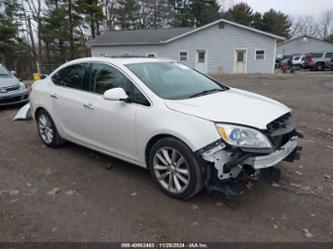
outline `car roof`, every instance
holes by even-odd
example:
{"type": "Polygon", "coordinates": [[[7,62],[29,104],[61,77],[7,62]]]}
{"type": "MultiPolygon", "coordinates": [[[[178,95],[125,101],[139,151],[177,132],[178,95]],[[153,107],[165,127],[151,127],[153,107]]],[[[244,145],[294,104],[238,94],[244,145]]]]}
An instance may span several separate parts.
{"type": "Polygon", "coordinates": [[[138,63],[142,63],[161,62],[173,62],[175,61],[170,59],[164,58],[160,58],[142,57],[86,57],[84,58],[76,59],[69,62],[67,64],[83,63],[98,62],[111,63],[117,65],[124,65],[138,63]]]}

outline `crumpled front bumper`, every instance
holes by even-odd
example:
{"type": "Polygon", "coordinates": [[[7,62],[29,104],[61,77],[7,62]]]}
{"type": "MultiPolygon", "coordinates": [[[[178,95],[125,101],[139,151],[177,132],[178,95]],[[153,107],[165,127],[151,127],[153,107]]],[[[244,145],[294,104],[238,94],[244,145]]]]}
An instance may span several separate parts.
{"type": "Polygon", "coordinates": [[[298,146],[297,141],[298,136],[294,135],[285,144],[272,152],[254,151],[244,151],[230,147],[220,140],[198,151],[198,154],[206,161],[205,172],[205,185],[208,191],[219,191],[229,196],[237,196],[245,193],[241,183],[243,179],[250,178],[256,180],[261,179],[265,182],[269,183],[276,182],[280,179],[281,175],[280,170],[273,166],[275,166],[282,161],[287,161],[292,162],[300,159],[300,153],[301,147],[298,146]]]}
{"type": "Polygon", "coordinates": [[[290,138],[284,145],[271,151],[259,150],[245,150],[241,148],[235,148],[226,144],[221,140],[218,141],[198,151],[198,153],[204,160],[213,164],[215,169],[217,172],[217,176],[219,180],[225,180],[231,178],[237,178],[242,171],[246,169],[249,175],[254,174],[262,169],[272,167],[284,160],[292,161],[299,159],[299,155],[298,151],[301,149],[297,146],[297,136],[295,135],[290,138]]]}
{"type": "Polygon", "coordinates": [[[296,136],[291,138],[287,143],[277,150],[270,154],[263,156],[258,156],[250,157],[242,162],[243,164],[252,165],[254,169],[259,169],[271,167],[278,164],[278,163],[282,161],[286,158],[296,149],[297,145],[297,138],[296,136]]]}

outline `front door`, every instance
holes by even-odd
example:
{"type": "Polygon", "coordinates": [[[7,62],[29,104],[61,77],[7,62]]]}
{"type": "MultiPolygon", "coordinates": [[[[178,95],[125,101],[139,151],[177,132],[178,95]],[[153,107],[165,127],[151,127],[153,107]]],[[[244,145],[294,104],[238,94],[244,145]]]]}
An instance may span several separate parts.
{"type": "Polygon", "coordinates": [[[245,73],[246,71],[246,50],[240,49],[235,51],[235,68],[234,72],[237,73],[245,73]]]}
{"type": "Polygon", "coordinates": [[[207,50],[200,49],[199,51],[199,48],[196,52],[196,63],[195,68],[199,71],[203,73],[207,73],[207,50]]]}
{"type": "Polygon", "coordinates": [[[131,83],[124,74],[110,65],[96,63],[90,65],[91,71],[90,88],[85,100],[85,106],[82,118],[83,131],[86,139],[85,143],[98,149],[112,154],[115,156],[120,156],[131,160],[135,160],[136,149],[135,132],[135,115],[137,106],[134,104],[121,101],[109,101],[104,99],[103,95],[105,91],[114,88],[120,87],[124,89],[128,95],[131,83]]]}

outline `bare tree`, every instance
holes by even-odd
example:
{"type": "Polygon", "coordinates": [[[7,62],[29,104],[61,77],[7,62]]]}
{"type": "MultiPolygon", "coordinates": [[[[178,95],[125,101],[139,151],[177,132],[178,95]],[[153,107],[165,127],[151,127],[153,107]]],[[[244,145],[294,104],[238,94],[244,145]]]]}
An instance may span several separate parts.
{"type": "Polygon", "coordinates": [[[333,31],[333,9],[329,10],[327,10],[321,13],[321,14],[319,17],[318,22],[320,33],[321,38],[326,39],[333,31]]]}
{"type": "MultiPolygon", "coordinates": [[[[42,8],[42,0],[26,0],[26,4],[27,3],[30,10],[31,11],[33,20],[37,23],[38,49],[38,53],[39,61],[41,61],[42,55],[42,40],[41,36],[42,18],[43,18],[42,14],[43,9],[42,8]]],[[[33,43],[33,40],[32,41],[33,43]]]]}
{"type": "Polygon", "coordinates": [[[115,20],[116,16],[115,14],[117,7],[117,0],[105,0],[104,6],[104,10],[106,19],[106,30],[110,30],[108,31],[115,29],[115,20]]]}
{"type": "Polygon", "coordinates": [[[292,24],[290,34],[293,37],[297,37],[307,35],[305,36],[315,37],[319,37],[320,33],[319,30],[319,26],[318,24],[313,16],[298,16],[290,19],[292,24]]]}

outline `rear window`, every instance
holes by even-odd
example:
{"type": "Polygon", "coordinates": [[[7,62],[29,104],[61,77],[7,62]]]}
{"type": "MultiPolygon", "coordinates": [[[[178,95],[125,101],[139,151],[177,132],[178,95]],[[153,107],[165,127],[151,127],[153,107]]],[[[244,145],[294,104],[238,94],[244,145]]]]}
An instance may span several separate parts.
{"type": "Polygon", "coordinates": [[[87,63],[84,63],[80,64],[74,64],[66,67],[62,69],[55,73],[52,77],[53,82],[57,85],[59,86],[63,86],[75,89],[83,90],[84,89],[84,85],[86,74],[88,68],[88,64],[87,63]]]}

